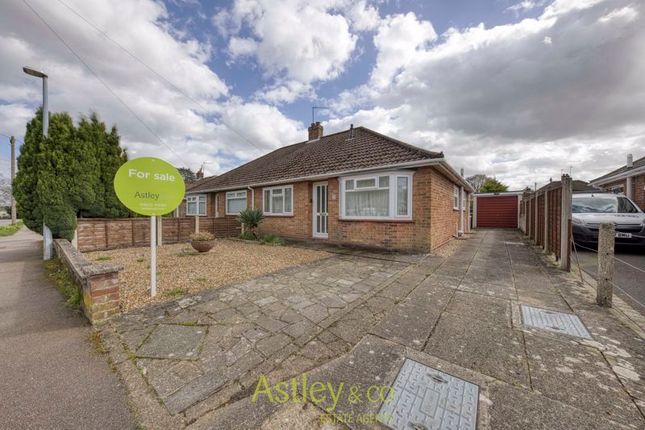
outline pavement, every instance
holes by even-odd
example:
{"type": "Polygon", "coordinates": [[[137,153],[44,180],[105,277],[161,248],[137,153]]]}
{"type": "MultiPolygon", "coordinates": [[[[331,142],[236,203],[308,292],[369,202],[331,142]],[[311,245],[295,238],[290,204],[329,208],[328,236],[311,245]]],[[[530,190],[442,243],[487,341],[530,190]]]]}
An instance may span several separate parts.
{"type": "Polygon", "coordinates": [[[61,295],[46,277],[41,258],[41,237],[24,228],[11,237],[0,237],[0,393],[0,426],[4,429],[39,429],[48,428],[119,429],[136,428],[129,409],[126,393],[116,374],[109,367],[106,356],[97,352],[90,341],[91,327],[80,314],[65,307],[61,295]]]}
{"type": "MultiPolygon", "coordinates": [[[[615,260],[615,270],[614,283],[618,286],[614,288],[614,293],[645,315],[645,248],[627,247],[618,246],[615,251],[615,257],[620,260],[615,260]]],[[[578,260],[583,271],[596,278],[597,272],[597,253],[593,251],[584,249],[578,248],[578,260]]],[[[575,253],[572,260],[573,270],[576,270],[577,263],[575,253]]]]}
{"type": "Polygon", "coordinates": [[[645,320],[619,299],[612,310],[595,306],[593,291],[571,274],[561,271],[513,230],[482,230],[457,243],[449,256],[410,256],[351,252],[190,297],[123,315],[111,321],[102,331],[111,359],[124,380],[145,427],[206,429],[385,428],[378,420],[386,420],[391,428],[568,429],[645,429],[645,320]],[[268,387],[275,387],[280,397],[267,396],[268,387]]]}

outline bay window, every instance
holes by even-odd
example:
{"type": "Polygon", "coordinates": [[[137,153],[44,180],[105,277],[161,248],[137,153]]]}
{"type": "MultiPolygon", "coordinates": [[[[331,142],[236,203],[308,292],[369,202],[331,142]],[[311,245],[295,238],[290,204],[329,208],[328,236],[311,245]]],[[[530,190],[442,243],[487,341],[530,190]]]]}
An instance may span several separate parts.
{"type": "Polygon", "coordinates": [[[207,216],[207,196],[204,194],[201,195],[190,195],[186,197],[186,216],[207,216]]]}
{"type": "Polygon", "coordinates": [[[263,211],[265,215],[293,215],[293,188],[292,184],[287,186],[273,187],[263,189],[263,211]]]}
{"type": "Polygon", "coordinates": [[[341,185],[341,217],[345,219],[395,219],[411,220],[412,180],[412,173],[404,172],[395,172],[365,176],[345,177],[340,179],[341,185]]]}
{"type": "Polygon", "coordinates": [[[226,193],[226,215],[237,215],[243,210],[247,208],[247,204],[246,200],[247,198],[247,194],[245,190],[238,191],[232,191],[226,193]]]}

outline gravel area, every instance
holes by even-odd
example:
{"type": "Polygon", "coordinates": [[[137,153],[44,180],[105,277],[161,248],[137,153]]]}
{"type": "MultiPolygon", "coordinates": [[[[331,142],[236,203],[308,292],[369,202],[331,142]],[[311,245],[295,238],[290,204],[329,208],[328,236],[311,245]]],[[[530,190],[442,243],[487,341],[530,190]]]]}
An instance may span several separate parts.
{"type": "Polygon", "coordinates": [[[188,293],[195,293],[201,290],[215,288],[253,278],[292,266],[307,263],[333,255],[323,251],[284,246],[274,246],[234,240],[218,239],[212,251],[199,254],[188,244],[172,244],[159,247],[157,253],[157,297],[151,298],[149,294],[149,248],[143,247],[90,252],[84,254],[90,261],[118,263],[124,266],[124,270],[119,276],[121,287],[121,311],[128,311],[149,304],[176,299],[188,293]]]}

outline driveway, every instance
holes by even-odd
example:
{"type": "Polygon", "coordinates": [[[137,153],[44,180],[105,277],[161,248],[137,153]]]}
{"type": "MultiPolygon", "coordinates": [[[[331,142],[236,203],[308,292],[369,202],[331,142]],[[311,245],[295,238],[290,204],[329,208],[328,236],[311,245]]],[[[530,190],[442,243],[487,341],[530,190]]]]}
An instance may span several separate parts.
{"type": "MultiPolygon", "coordinates": [[[[112,320],[103,330],[113,361],[126,380],[140,410],[145,410],[144,424],[149,427],[209,429],[374,428],[350,420],[375,417],[384,402],[361,401],[361,387],[394,387],[394,392],[406,393],[399,387],[403,366],[430,366],[418,375],[425,379],[419,398],[395,401],[393,407],[429,402],[423,411],[434,416],[413,415],[429,429],[460,422],[460,428],[591,428],[642,428],[645,423],[638,405],[645,405],[643,319],[626,325],[619,315],[595,306],[593,293],[572,275],[552,266],[522,240],[519,232],[512,230],[484,230],[456,243],[453,254],[442,257],[350,253],[295,267],[160,306],[143,309],[112,320]],[[284,404],[266,396],[254,397],[262,379],[269,384],[286,384],[302,397],[305,386],[348,387],[330,404],[295,399],[284,404]],[[557,331],[560,318],[578,316],[587,337],[575,337],[557,331]],[[525,324],[522,305],[537,307],[550,322],[542,330],[525,324]],[[466,394],[464,386],[449,393],[440,385],[451,380],[475,383],[480,395],[466,394]],[[327,427],[323,423],[340,417],[346,425],[327,427]],[[430,376],[440,369],[447,374],[430,376]],[[450,412],[440,409],[450,403],[450,412]],[[555,311],[568,315],[553,317],[555,311]]],[[[413,416],[409,408],[395,415],[405,420],[413,416]]]]}
{"type": "Polygon", "coordinates": [[[61,295],[46,277],[41,256],[41,237],[24,228],[11,237],[0,237],[0,393],[0,416],[2,429],[59,428],[114,429],[134,428],[135,424],[128,408],[125,391],[109,367],[105,355],[98,354],[90,341],[91,328],[83,317],[65,307],[61,295]]]}
{"type": "MultiPolygon", "coordinates": [[[[620,259],[615,261],[615,277],[613,282],[619,287],[614,287],[614,293],[620,297],[642,313],[645,314],[645,249],[632,248],[628,247],[618,247],[615,252],[615,258],[620,259]]],[[[597,253],[589,250],[582,249],[578,249],[578,257],[582,270],[595,278],[597,274],[597,253]]],[[[572,263],[575,270],[576,267],[576,257],[574,252],[572,263]]]]}

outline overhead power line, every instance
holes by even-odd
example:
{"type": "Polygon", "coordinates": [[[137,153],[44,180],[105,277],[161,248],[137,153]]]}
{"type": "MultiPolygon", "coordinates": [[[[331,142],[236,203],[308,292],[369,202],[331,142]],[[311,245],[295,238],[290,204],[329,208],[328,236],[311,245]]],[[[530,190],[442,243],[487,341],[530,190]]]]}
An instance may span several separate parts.
{"type": "MultiPolygon", "coordinates": [[[[131,51],[114,39],[106,32],[76,10],[63,1],[61,0],[56,0],[62,5],[111,42],[121,49],[133,59],[141,64],[145,67],[152,73],[182,95],[199,107],[205,111],[209,110],[201,103],[172,82],[141,59],[131,51]]],[[[235,128],[221,118],[220,117],[220,122],[244,141],[257,149],[261,150],[263,149],[259,147],[235,128]]]]}
{"type": "Polygon", "coordinates": [[[77,59],[81,63],[85,66],[90,73],[127,109],[144,127],[175,155],[185,164],[189,164],[169,145],[132,109],[129,106],[96,72],[92,68],[79,54],[75,52],[73,48],[67,43],[63,37],[58,34],[50,24],[25,0],[22,0],[25,4],[61,42],[77,59]]]}

